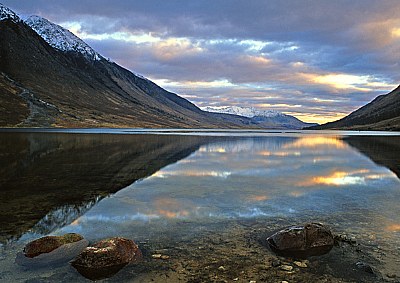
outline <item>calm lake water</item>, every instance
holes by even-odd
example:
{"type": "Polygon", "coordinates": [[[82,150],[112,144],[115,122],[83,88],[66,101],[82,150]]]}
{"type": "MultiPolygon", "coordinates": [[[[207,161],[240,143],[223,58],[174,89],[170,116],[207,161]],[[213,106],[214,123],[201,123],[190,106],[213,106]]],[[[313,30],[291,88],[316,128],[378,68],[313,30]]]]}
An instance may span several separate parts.
{"type": "MultiPolygon", "coordinates": [[[[189,131],[163,131],[127,130],[88,130],[19,132],[7,131],[0,132],[0,282],[22,282],[34,278],[54,278],[66,281],[86,281],[70,267],[52,267],[39,271],[20,267],[14,263],[15,256],[29,240],[48,234],[80,233],[92,242],[106,237],[121,236],[133,239],[150,255],[156,248],[151,243],[168,243],[175,246],[212,231],[224,230],[233,222],[248,225],[255,222],[271,229],[311,221],[320,221],[330,226],[333,231],[352,235],[366,245],[381,251],[379,268],[400,278],[400,179],[400,137],[394,133],[329,132],[189,131]]],[[[129,281],[131,273],[123,273],[110,281],[129,281]]]]}

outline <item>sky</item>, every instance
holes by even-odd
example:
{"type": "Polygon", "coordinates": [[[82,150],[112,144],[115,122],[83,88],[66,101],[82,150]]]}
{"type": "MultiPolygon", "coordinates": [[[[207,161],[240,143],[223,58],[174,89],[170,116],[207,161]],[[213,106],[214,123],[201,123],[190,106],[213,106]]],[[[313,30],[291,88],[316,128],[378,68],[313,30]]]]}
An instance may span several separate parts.
{"type": "Polygon", "coordinates": [[[136,73],[143,75],[168,90],[176,93],[201,107],[210,106],[238,106],[280,111],[297,117],[307,122],[323,123],[339,119],[367,103],[379,95],[387,93],[399,85],[400,31],[400,1],[378,0],[276,0],[149,0],[143,1],[113,0],[80,1],[72,0],[1,0],[2,3],[22,15],[39,15],[72,31],[105,57],[136,73]]]}

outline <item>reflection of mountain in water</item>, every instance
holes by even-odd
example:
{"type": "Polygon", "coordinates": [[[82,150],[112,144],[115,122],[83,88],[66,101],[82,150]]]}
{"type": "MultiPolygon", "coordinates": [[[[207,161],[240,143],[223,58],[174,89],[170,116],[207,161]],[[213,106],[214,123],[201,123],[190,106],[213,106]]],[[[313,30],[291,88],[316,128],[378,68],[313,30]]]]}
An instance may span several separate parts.
{"type": "Polygon", "coordinates": [[[30,229],[34,229],[39,233],[47,233],[56,228],[70,223],[102,198],[121,189],[139,179],[149,176],[168,164],[173,163],[187,156],[197,150],[201,144],[205,143],[210,138],[202,137],[177,136],[135,135],[119,135],[53,134],[1,133],[0,138],[0,197],[2,201],[0,208],[0,242],[13,238],[17,238],[30,229]]]}
{"type": "Polygon", "coordinates": [[[251,137],[249,138],[234,139],[226,140],[222,140],[219,142],[214,143],[205,145],[201,150],[208,152],[217,152],[222,150],[228,152],[232,153],[251,152],[255,152],[264,150],[268,149],[270,151],[277,151],[286,145],[289,145],[295,142],[299,138],[289,137],[267,137],[269,138],[261,137],[251,137]]]}
{"type": "Polygon", "coordinates": [[[344,139],[347,143],[369,157],[371,160],[380,165],[382,165],[388,168],[393,172],[400,178],[400,136],[392,136],[388,137],[382,136],[351,136],[344,139]]]}

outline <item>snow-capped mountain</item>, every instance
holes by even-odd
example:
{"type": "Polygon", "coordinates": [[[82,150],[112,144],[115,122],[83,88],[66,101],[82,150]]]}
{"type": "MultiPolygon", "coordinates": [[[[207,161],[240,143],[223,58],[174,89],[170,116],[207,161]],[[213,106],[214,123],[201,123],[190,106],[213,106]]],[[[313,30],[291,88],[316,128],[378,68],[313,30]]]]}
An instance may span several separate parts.
{"type": "Polygon", "coordinates": [[[265,128],[295,129],[301,129],[305,127],[312,126],[318,124],[310,123],[306,123],[293,116],[282,113],[277,111],[271,110],[259,110],[253,107],[224,106],[224,107],[209,107],[202,107],[201,110],[209,112],[220,113],[236,115],[246,117],[251,119],[251,123],[259,126],[265,128]]]}
{"type": "Polygon", "coordinates": [[[273,117],[286,115],[282,113],[274,110],[259,110],[253,107],[244,107],[232,106],[216,107],[208,106],[206,107],[200,107],[203,111],[219,113],[231,114],[236,115],[252,118],[256,116],[269,117],[273,117]]]}
{"type": "Polygon", "coordinates": [[[94,60],[99,60],[103,57],[94,50],[87,44],[68,30],[41,17],[33,15],[29,17],[24,22],[29,26],[35,31],[50,45],[56,49],[66,52],[78,52],[84,55],[87,59],[94,60]]]}
{"type": "Polygon", "coordinates": [[[21,21],[17,14],[7,7],[0,3],[0,21],[8,19],[10,19],[15,22],[17,22],[21,21]]]}
{"type": "Polygon", "coordinates": [[[5,106],[7,111],[0,111],[0,126],[51,127],[55,125],[62,127],[106,127],[115,126],[123,127],[202,128],[237,128],[292,129],[304,127],[304,123],[294,117],[277,112],[237,108],[232,114],[244,115],[246,117],[203,111],[187,100],[158,86],[154,83],[102,57],[87,44],[69,31],[58,25],[38,16],[32,16],[23,22],[17,14],[0,4],[1,10],[0,39],[0,105],[5,106]],[[84,56],[76,56],[77,51],[84,56]]]}
{"type": "Polygon", "coordinates": [[[5,111],[0,111],[0,126],[49,127],[116,127],[139,128],[226,128],[257,127],[250,124],[249,118],[235,116],[229,117],[225,114],[210,113],[202,111],[191,102],[120,66],[116,63],[105,59],[72,33],[61,27],[37,16],[31,17],[24,22],[11,11],[2,7],[2,19],[14,18],[18,20],[1,20],[0,25],[0,104],[5,111]]]}

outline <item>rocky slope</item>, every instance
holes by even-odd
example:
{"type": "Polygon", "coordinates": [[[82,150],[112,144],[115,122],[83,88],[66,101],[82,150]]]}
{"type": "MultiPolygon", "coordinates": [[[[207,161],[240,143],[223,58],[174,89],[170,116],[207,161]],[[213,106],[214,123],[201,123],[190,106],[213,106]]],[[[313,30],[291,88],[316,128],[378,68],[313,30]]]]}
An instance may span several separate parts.
{"type": "Polygon", "coordinates": [[[400,131],[400,86],[388,94],[379,96],[369,103],[345,117],[337,121],[314,127],[309,128],[312,129],[340,129],[363,130],[391,130],[400,131]]]}
{"type": "Polygon", "coordinates": [[[251,107],[226,106],[228,107],[205,107],[201,109],[209,112],[231,114],[249,118],[251,123],[263,128],[278,129],[301,129],[307,127],[318,125],[314,123],[306,123],[293,116],[282,113],[277,111],[271,110],[259,110],[251,107]]]}
{"type": "Polygon", "coordinates": [[[175,94],[163,89],[149,80],[135,74],[104,58],[81,40],[65,29],[37,16],[28,18],[26,23],[22,22],[15,13],[0,4],[1,25],[0,23],[0,127],[123,127],[170,128],[226,128],[257,127],[249,118],[204,112],[193,104],[175,94]]]}

